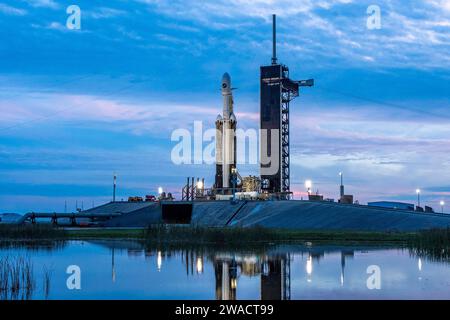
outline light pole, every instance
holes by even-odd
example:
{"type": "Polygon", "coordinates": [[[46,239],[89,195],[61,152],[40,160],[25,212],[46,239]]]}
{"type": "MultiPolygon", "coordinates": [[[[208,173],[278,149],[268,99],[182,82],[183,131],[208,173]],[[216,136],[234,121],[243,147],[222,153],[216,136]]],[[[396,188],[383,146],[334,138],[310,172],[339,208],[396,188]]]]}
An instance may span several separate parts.
{"type": "Polygon", "coordinates": [[[115,200],[116,198],[116,184],[117,176],[115,172],[113,175],[113,202],[117,201],[115,200]]]}
{"type": "Polygon", "coordinates": [[[344,196],[344,192],[343,177],[343,173],[341,172],[339,172],[340,180],[340,199],[342,200],[344,196]]]}
{"type": "Polygon", "coordinates": [[[440,201],[441,211],[443,215],[444,212],[444,208],[445,202],[444,201],[440,201]]]}
{"type": "Polygon", "coordinates": [[[416,191],[418,202],[418,207],[420,207],[420,196],[421,190],[420,189],[416,189],[416,191]]]}
{"type": "Polygon", "coordinates": [[[204,181],[200,180],[198,181],[197,182],[197,189],[196,196],[203,196],[203,182],[204,181]]]}
{"type": "Polygon", "coordinates": [[[311,193],[312,185],[312,181],[310,180],[306,180],[305,183],[305,187],[307,190],[309,196],[311,193]]]}

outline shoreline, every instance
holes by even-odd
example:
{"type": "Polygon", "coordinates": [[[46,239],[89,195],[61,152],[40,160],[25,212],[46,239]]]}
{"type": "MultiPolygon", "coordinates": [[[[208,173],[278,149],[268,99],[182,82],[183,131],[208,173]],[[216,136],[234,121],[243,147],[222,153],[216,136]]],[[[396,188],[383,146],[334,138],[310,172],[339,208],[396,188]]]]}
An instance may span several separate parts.
{"type": "MultiPolygon", "coordinates": [[[[192,235],[193,239],[189,237],[189,233],[193,233],[198,230],[196,227],[171,227],[172,231],[167,235],[148,235],[148,228],[97,228],[93,229],[73,228],[58,228],[54,230],[62,232],[51,237],[2,237],[0,234],[0,240],[14,242],[53,241],[66,240],[70,241],[85,240],[134,240],[158,243],[214,244],[216,243],[225,244],[228,242],[235,244],[240,241],[236,239],[227,239],[228,236],[233,236],[235,229],[231,228],[197,228],[209,236],[220,234],[224,237],[221,241],[214,241],[196,238],[192,235]],[[178,238],[170,239],[173,234],[181,230],[186,231],[183,239],[178,238]]],[[[356,231],[302,230],[280,229],[273,229],[269,231],[265,229],[253,228],[245,229],[238,231],[250,234],[250,239],[245,239],[245,242],[257,244],[270,243],[303,243],[312,241],[323,243],[338,242],[348,243],[399,244],[405,244],[419,234],[419,232],[378,232],[356,231]],[[260,235],[257,233],[267,231],[270,233],[260,235]]]]}
{"type": "Polygon", "coordinates": [[[5,248],[17,246],[63,246],[72,241],[135,241],[148,248],[158,248],[181,249],[189,248],[198,250],[202,248],[236,250],[261,250],[276,246],[290,245],[312,247],[325,245],[340,246],[380,246],[411,249],[417,254],[429,255],[437,260],[450,262],[450,228],[429,230],[414,232],[377,232],[355,231],[297,230],[253,228],[226,228],[162,225],[155,225],[145,229],[60,229],[49,226],[36,228],[29,225],[24,227],[17,227],[10,229],[0,228],[0,248],[5,248]]]}

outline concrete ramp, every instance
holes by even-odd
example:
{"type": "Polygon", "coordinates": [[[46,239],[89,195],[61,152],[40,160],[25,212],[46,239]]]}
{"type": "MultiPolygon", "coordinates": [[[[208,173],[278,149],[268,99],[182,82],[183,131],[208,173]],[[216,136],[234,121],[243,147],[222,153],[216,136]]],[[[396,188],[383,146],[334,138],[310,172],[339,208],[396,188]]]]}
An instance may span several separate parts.
{"type": "Polygon", "coordinates": [[[230,221],[233,217],[245,204],[244,202],[233,203],[229,201],[212,201],[206,202],[194,202],[193,206],[192,219],[191,224],[195,225],[210,226],[214,226],[221,227],[226,226],[228,221],[230,221]]]}
{"type": "MultiPolygon", "coordinates": [[[[136,205],[134,209],[124,213],[120,216],[112,219],[108,221],[103,224],[107,227],[146,227],[149,225],[162,223],[161,214],[161,206],[157,203],[147,202],[146,205],[136,205]]],[[[105,211],[105,208],[101,209],[105,211]]]]}
{"type": "MultiPolygon", "coordinates": [[[[245,206],[245,202],[233,203],[229,201],[199,201],[193,202],[177,201],[169,202],[155,203],[137,204],[132,211],[134,205],[121,207],[122,211],[126,208],[129,212],[125,212],[120,216],[115,218],[105,223],[105,226],[112,227],[145,227],[151,224],[170,223],[184,224],[189,223],[192,225],[218,227],[226,226],[239,211],[245,206]]],[[[98,210],[103,212],[114,211],[118,209],[116,205],[102,206],[98,210]]]]}
{"type": "Polygon", "coordinates": [[[155,202],[135,202],[119,201],[114,202],[110,202],[90,209],[84,210],[83,213],[122,213],[122,214],[126,213],[135,212],[134,211],[155,205],[155,202]]]}
{"type": "Polygon", "coordinates": [[[356,205],[349,205],[325,202],[295,201],[241,201],[234,203],[230,201],[205,201],[183,202],[179,201],[156,203],[110,203],[85,212],[110,213],[121,212],[121,215],[105,222],[105,226],[112,227],[145,227],[152,224],[169,223],[180,223],[203,226],[220,227],[228,226],[235,227],[240,226],[244,227],[259,226],[270,228],[309,230],[338,230],[361,231],[413,231],[425,229],[450,227],[450,215],[446,215],[434,213],[421,213],[356,205]],[[166,215],[164,222],[163,216],[164,210],[166,215]]]}
{"type": "Polygon", "coordinates": [[[407,211],[394,210],[355,205],[348,205],[324,202],[294,201],[275,201],[259,202],[255,201],[247,203],[230,222],[230,226],[240,226],[244,227],[259,226],[270,228],[282,228],[312,230],[392,231],[412,231],[424,229],[450,227],[450,215],[419,213],[407,211]]]}

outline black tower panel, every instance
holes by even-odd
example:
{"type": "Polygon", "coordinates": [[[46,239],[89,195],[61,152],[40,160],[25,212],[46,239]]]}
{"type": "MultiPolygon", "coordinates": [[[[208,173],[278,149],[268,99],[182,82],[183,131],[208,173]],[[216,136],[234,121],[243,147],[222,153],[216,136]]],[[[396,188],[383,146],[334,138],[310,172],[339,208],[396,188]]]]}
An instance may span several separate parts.
{"type": "Polygon", "coordinates": [[[281,65],[275,65],[273,66],[265,66],[261,67],[261,93],[261,129],[280,129],[281,113],[281,85],[280,81],[282,74],[281,65]]]}
{"type": "MultiPolygon", "coordinates": [[[[261,66],[260,89],[261,87],[260,98],[260,121],[261,129],[267,133],[267,141],[261,141],[261,154],[273,158],[272,153],[277,152],[275,158],[277,162],[277,168],[273,168],[273,163],[270,173],[265,172],[261,172],[262,186],[262,190],[272,193],[284,193],[288,194],[290,191],[290,183],[289,178],[290,174],[289,143],[289,102],[298,95],[299,89],[299,83],[289,78],[289,70],[287,66],[279,64],[269,66],[261,66]],[[271,135],[278,134],[278,147],[271,145],[271,135]]],[[[270,165],[261,163],[261,167],[262,171],[270,165]]]]}
{"type": "MultiPolygon", "coordinates": [[[[261,178],[263,182],[263,188],[270,192],[279,192],[281,189],[281,156],[279,148],[272,149],[271,142],[271,134],[276,134],[280,135],[281,131],[281,88],[282,66],[277,64],[278,65],[262,66],[260,70],[260,129],[267,132],[267,141],[265,145],[261,144],[261,154],[266,154],[272,158],[272,152],[278,152],[278,165],[275,173],[270,175],[261,174],[261,178]],[[273,128],[277,130],[272,132],[273,128]]],[[[266,168],[270,165],[265,165],[261,164],[261,168],[266,168]]],[[[279,145],[281,141],[279,138],[279,145]]]]}

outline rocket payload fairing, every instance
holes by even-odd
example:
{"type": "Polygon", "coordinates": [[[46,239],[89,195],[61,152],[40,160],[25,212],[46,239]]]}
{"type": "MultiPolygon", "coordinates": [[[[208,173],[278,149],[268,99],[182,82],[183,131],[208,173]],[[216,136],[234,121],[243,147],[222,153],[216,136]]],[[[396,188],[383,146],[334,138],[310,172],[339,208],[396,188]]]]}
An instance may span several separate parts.
{"type": "Polygon", "coordinates": [[[228,73],[225,73],[222,78],[223,111],[222,115],[218,114],[216,121],[216,164],[215,187],[219,189],[224,188],[231,188],[231,174],[236,165],[236,118],[233,111],[233,98],[231,84],[231,79],[228,73]]]}

